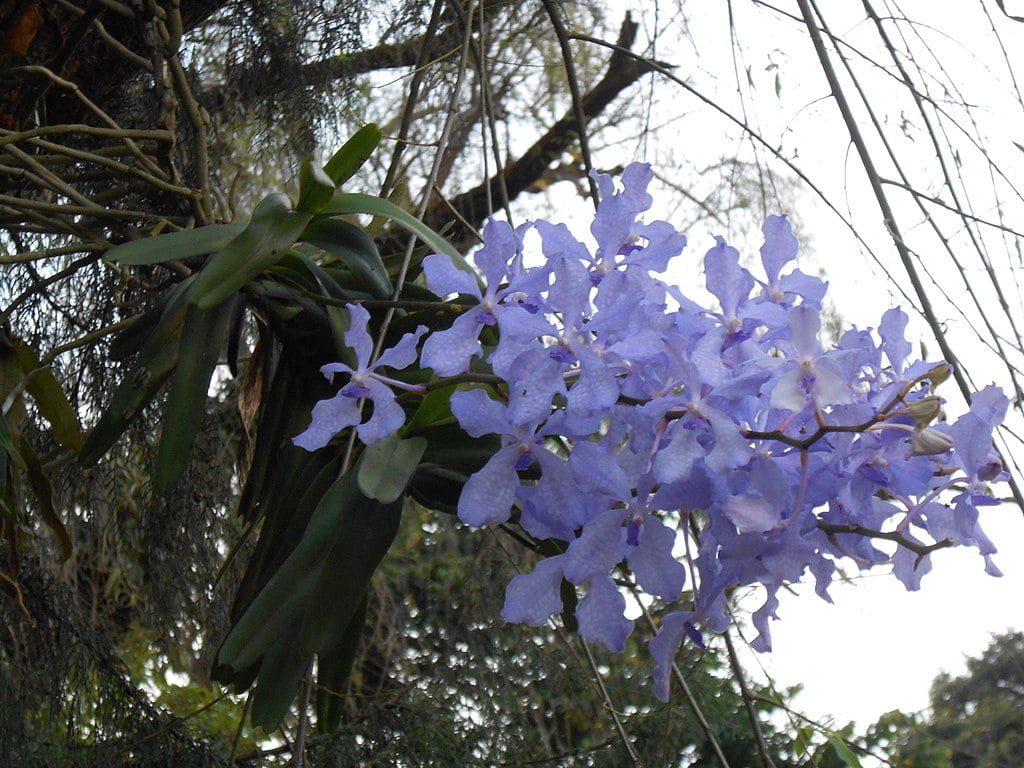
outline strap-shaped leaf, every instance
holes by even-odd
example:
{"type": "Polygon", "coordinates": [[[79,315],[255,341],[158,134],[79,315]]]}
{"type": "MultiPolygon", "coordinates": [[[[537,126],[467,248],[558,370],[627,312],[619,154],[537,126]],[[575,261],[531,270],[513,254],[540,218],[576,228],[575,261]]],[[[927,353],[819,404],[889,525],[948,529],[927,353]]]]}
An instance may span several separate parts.
{"type": "Polygon", "coordinates": [[[354,662],[358,652],[359,643],[366,625],[367,605],[367,596],[364,592],[363,598],[336,647],[320,654],[318,658],[317,684],[315,704],[318,730],[324,733],[330,733],[337,729],[341,719],[344,701],[343,695],[348,687],[354,662]]]}
{"type": "Polygon", "coordinates": [[[300,659],[307,659],[314,653],[327,654],[336,651],[360,607],[370,579],[397,533],[403,501],[384,504],[368,500],[359,491],[354,471],[336,481],[320,501],[299,544],[253,600],[223,642],[217,656],[218,678],[230,679],[259,664],[256,699],[261,702],[258,711],[254,700],[253,720],[267,728],[276,727],[293,698],[302,671],[296,672],[300,659]]]}
{"type": "Polygon", "coordinates": [[[263,518],[260,536],[237,591],[231,613],[232,621],[237,621],[300,542],[319,503],[337,478],[341,458],[323,451],[310,453],[295,448],[281,461],[273,465],[273,470],[268,479],[267,487],[270,491],[261,502],[263,518]]]}
{"type": "Polygon", "coordinates": [[[303,657],[293,643],[281,642],[269,649],[260,667],[253,696],[251,715],[252,725],[263,728],[266,733],[271,733],[276,730],[287,713],[291,703],[296,697],[298,687],[309,662],[309,657],[303,657]]]}
{"type": "Polygon", "coordinates": [[[109,260],[131,265],[141,265],[161,263],[212,253],[223,248],[246,228],[244,223],[232,223],[230,224],[216,224],[194,229],[158,235],[121,244],[106,251],[103,257],[109,260]]]}
{"type": "Polygon", "coordinates": [[[180,341],[178,360],[164,412],[163,425],[153,480],[154,488],[159,492],[167,492],[183,474],[193,444],[203,418],[211,378],[218,361],[234,311],[234,302],[229,301],[209,311],[189,307],[180,341]]]}
{"type": "Polygon", "coordinates": [[[406,434],[414,435],[423,430],[444,425],[454,424],[456,420],[451,410],[450,401],[451,395],[457,390],[459,385],[454,384],[433,390],[424,396],[418,408],[404,428],[406,434]]]}
{"type": "Polygon", "coordinates": [[[300,541],[291,554],[269,580],[228,634],[218,653],[218,664],[237,670],[243,669],[258,661],[276,641],[295,642],[299,639],[301,628],[292,615],[297,605],[301,617],[311,596],[311,591],[346,521],[346,511],[356,507],[360,513],[368,513],[367,502],[358,491],[355,474],[351,472],[335,482],[319,502],[300,541]]]}
{"type": "Polygon", "coordinates": [[[324,167],[324,171],[336,186],[340,186],[354,175],[376,149],[383,135],[375,123],[369,123],[358,130],[328,161],[324,167]]]}
{"type": "Polygon", "coordinates": [[[451,244],[409,213],[389,201],[376,196],[358,193],[336,192],[329,203],[322,209],[321,214],[341,215],[362,213],[386,217],[414,234],[436,252],[448,254],[459,267],[472,272],[465,260],[451,244]]]}
{"type": "Polygon", "coordinates": [[[300,189],[296,210],[315,214],[321,210],[330,200],[335,190],[336,186],[328,174],[320,167],[307,158],[300,165],[299,181],[300,189]]]}
{"type": "Polygon", "coordinates": [[[338,259],[348,267],[359,286],[377,298],[384,299],[390,298],[392,291],[392,285],[383,262],[372,239],[360,228],[349,222],[340,219],[323,218],[314,220],[306,227],[301,239],[323,250],[338,259]]]}
{"type": "Polygon", "coordinates": [[[61,552],[62,561],[66,562],[72,554],[72,541],[69,532],[57,513],[53,503],[53,490],[50,481],[36,452],[26,440],[22,439],[19,446],[20,454],[24,461],[29,483],[37,502],[37,507],[42,521],[51,531],[56,539],[61,552]]]}
{"type": "Polygon", "coordinates": [[[14,345],[22,372],[29,377],[26,388],[34,400],[42,416],[53,428],[55,437],[62,445],[73,450],[81,448],[84,440],[77,414],[50,368],[41,368],[39,358],[29,345],[19,339],[14,339],[14,345]]]}
{"type": "Polygon", "coordinates": [[[319,576],[307,607],[299,640],[301,652],[325,654],[335,647],[350,623],[368,587],[372,576],[393,542],[399,528],[404,497],[386,504],[362,498],[341,510],[342,522],[338,535],[326,559],[321,566],[319,576]]]}
{"type": "Polygon", "coordinates": [[[174,288],[161,318],[140,351],[134,367],[115,390],[109,405],[87,437],[77,459],[82,466],[91,466],[112,446],[143,407],[151,401],[170,377],[177,365],[180,339],[188,311],[183,298],[193,278],[190,278],[174,288]]]}
{"type": "Polygon", "coordinates": [[[293,210],[287,196],[277,193],[269,196],[258,204],[246,228],[213,256],[192,285],[186,300],[204,310],[209,310],[225,301],[244,285],[277,262],[296,241],[312,217],[311,213],[293,210]]]}

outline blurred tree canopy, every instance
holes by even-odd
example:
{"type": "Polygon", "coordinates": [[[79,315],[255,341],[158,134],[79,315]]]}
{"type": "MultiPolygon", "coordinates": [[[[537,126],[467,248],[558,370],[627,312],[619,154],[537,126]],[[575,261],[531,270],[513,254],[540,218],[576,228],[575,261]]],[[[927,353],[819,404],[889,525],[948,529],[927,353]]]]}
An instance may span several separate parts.
{"type": "Polygon", "coordinates": [[[937,676],[931,686],[929,709],[922,714],[888,713],[875,724],[867,736],[867,741],[885,749],[894,764],[911,768],[1006,768],[1017,764],[1024,742],[1024,633],[1014,631],[995,637],[981,656],[967,659],[967,672],[956,677],[944,672],[937,676]]]}
{"type": "MultiPolygon", "coordinates": [[[[310,765],[798,765],[841,758],[834,733],[786,717],[789,695],[745,684],[727,648],[714,646],[682,670],[690,690],[666,706],[650,697],[644,656],[634,648],[612,663],[583,649],[569,632],[508,627],[497,619],[502,587],[521,565],[521,544],[502,532],[471,536],[443,512],[411,504],[361,607],[365,628],[343,691],[306,681],[278,731],[267,735],[249,725],[247,699],[212,686],[214,655],[245,603],[246,577],[292,550],[271,551],[269,508],[285,534],[299,498],[273,495],[293,464],[267,459],[322,392],[310,373],[336,353],[328,308],[310,305],[298,272],[259,283],[209,330],[217,371],[184,424],[167,422],[165,403],[174,360],[159,375],[152,360],[141,366],[175,290],[203,268],[206,250],[132,267],[102,259],[113,246],[245,220],[271,190],[299,191],[303,159],[333,150],[367,122],[378,122],[386,139],[345,189],[380,194],[467,251],[484,219],[568,181],[584,199],[589,167],[615,172],[625,153],[674,120],[653,109],[655,84],[694,90],[658,41],[687,26],[681,4],[647,30],[639,18],[613,16],[603,2],[353,2],[326,0],[17,0],[0,5],[0,548],[0,763],[7,765],[286,765],[298,739],[310,765]],[[154,488],[162,435],[177,429],[188,435],[180,474],[154,488]],[[317,707],[339,723],[335,731],[306,735],[307,710],[317,707]],[[100,417],[135,385],[138,393],[113,427],[100,417]],[[272,480],[239,498],[252,477],[272,480]],[[292,415],[274,415],[274,402],[287,402],[292,415]]],[[[748,228],[810,181],[791,158],[760,137],[751,119],[723,107],[755,150],[724,147],[715,162],[700,166],[667,141],[680,218],[748,228]]],[[[398,279],[408,235],[381,215],[365,226],[390,280],[398,279]]],[[[989,334],[1014,383],[1019,342],[1011,301],[984,301],[1007,311],[989,334]]],[[[993,229],[987,212],[974,214],[954,196],[944,207],[962,214],[950,227],[993,229]]],[[[311,246],[301,257],[355,279],[311,246]]],[[[753,70],[737,65],[736,78],[753,88],[753,70]]],[[[927,203],[929,184],[903,179],[927,203]]],[[[930,323],[928,286],[915,295],[930,323]]],[[[904,73],[905,94],[919,94],[911,75],[904,73]]],[[[998,225],[1005,239],[1017,232],[1011,221],[998,225]]]]}

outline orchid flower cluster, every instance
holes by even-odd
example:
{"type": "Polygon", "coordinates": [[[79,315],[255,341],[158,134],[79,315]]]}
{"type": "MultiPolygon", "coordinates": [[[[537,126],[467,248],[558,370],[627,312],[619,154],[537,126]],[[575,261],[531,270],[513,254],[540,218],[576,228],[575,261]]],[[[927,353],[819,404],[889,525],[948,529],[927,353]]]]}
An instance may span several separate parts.
{"type": "MultiPolygon", "coordinates": [[[[907,315],[897,308],[884,313],[876,332],[851,328],[829,349],[821,342],[821,310],[826,283],[791,266],[799,248],[785,215],[765,220],[759,279],[741,265],[739,252],[719,237],[703,259],[706,286],[720,306],[704,307],[658,277],[683,250],[687,239],[664,221],[642,222],[650,204],[651,166],[636,162],[623,171],[620,188],[606,175],[594,174],[602,196],[591,229],[597,249],[588,248],[562,225],[539,221],[516,227],[491,219],[474,259],[481,277],[458,268],[447,255],[429,255],[422,264],[427,286],[437,297],[473,297],[477,302],[448,328],[425,336],[418,363],[441,377],[459,376],[483,360],[501,384],[464,386],[450,397],[451,410],[468,436],[500,435],[502,447],[465,484],[457,507],[460,519],[475,528],[513,521],[537,540],[559,541],[557,552],[508,584],[503,617],[538,627],[563,609],[563,582],[582,595],[574,611],[582,637],[621,651],[631,630],[622,585],[629,584],[669,606],[651,646],[656,694],[667,699],[671,663],[684,638],[702,645],[702,631],[722,632],[729,623],[728,594],[734,587],[760,585],[766,598],[753,615],[757,650],[768,650],[779,589],[811,572],[819,595],[825,599],[839,560],[848,559],[862,569],[886,564],[909,590],[917,589],[934,549],[955,544],[976,547],[994,576],[993,545],[978,526],[978,507],[995,503],[989,485],[1007,477],[992,446],[992,431],[1005,415],[1009,400],[993,385],[975,394],[968,412],[952,423],[938,422],[942,402],[933,389],[950,373],[946,363],[908,362],[907,315]],[[538,233],[544,262],[527,266],[523,240],[530,228],[538,233]],[[498,342],[484,347],[480,333],[496,325],[498,342]]],[[[371,363],[366,310],[353,304],[347,342],[355,350],[358,366],[326,365],[324,375],[346,372],[351,377],[335,398],[317,404],[311,425],[295,442],[312,451],[341,429],[354,426],[366,444],[398,431],[405,419],[392,388],[416,389],[381,372],[414,364],[422,327],[371,363]],[[372,399],[372,416],[362,425],[356,398],[372,399]]]]}

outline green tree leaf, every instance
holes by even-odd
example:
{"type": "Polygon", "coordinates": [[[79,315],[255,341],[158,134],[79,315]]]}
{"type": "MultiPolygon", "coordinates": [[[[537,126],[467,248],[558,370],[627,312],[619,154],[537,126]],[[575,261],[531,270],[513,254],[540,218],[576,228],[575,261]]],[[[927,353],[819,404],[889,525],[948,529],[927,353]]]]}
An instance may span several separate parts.
{"type": "Polygon", "coordinates": [[[849,768],[862,768],[860,760],[857,756],[841,737],[831,731],[826,731],[825,734],[829,744],[839,759],[849,768]]]}

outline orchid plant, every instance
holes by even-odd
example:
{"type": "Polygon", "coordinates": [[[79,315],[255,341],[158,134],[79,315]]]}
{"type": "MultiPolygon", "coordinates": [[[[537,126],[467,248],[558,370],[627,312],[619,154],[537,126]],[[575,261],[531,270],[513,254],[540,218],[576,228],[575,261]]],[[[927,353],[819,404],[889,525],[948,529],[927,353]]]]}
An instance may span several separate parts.
{"type": "Polygon", "coordinates": [[[760,278],[742,265],[739,252],[720,237],[704,257],[705,284],[719,306],[703,306],[663,277],[685,249],[686,238],[665,221],[645,222],[651,166],[635,162],[624,171],[620,188],[606,175],[594,174],[602,196],[591,226],[595,249],[576,239],[564,224],[487,222],[474,273],[445,253],[427,255],[422,264],[425,286],[455,319],[442,328],[419,326],[373,360],[368,313],[359,303],[349,303],[346,341],[358,363],[328,363],[320,369],[327,378],[347,374],[336,395],[314,406],[311,423],[293,442],[308,450],[334,450],[331,438],[354,426],[363,444],[415,438],[416,426],[405,422],[421,395],[438,390],[449,392],[450,413],[466,437],[498,439],[486,463],[464,479],[457,506],[458,517],[471,527],[513,525],[548,554],[507,586],[503,618],[537,627],[560,613],[587,639],[620,652],[634,625],[625,615],[627,585],[666,606],[651,645],[655,692],[667,699],[671,666],[683,639],[702,645],[705,632],[723,632],[730,622],[727,597],[733,587],[757,585],[765,597],[753,616],[758,651],[771,649],[770,628],[782,587],[810,576],[824,600],[840,560],[864,569],[887,566],[908,589],[917,590],[935,549],[948,546],[974,546],[995,576],[994,547],[978,525],[979,507],[996,503],[989,487],[1006,477],[991,440],[1008,407],[1008,398],[994,385],[975,393],[968,411],[952,422],[939,421],[943,401],[934,391],[950,373],[946,362],[909,361],[908,317],[900,308],[886,311],[875,331],[850,328],[831,346],[821,339],[821,311],[827,283],[792,267],[799,247],[786,216],[769,216],[763,226],[760,278]],[[530,230],[539,236],[541,259],[528,258],[530,230]]]}

